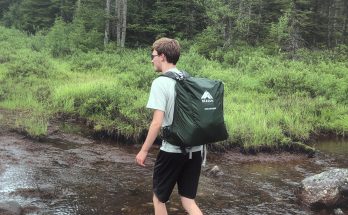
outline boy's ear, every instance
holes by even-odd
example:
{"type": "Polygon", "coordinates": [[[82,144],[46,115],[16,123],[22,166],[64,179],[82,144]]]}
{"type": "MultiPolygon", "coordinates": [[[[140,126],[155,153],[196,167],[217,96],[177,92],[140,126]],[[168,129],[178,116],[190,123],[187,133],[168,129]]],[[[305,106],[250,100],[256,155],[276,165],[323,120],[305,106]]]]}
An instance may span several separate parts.
{"type": "Polygon", "coordinates": [[[163,57],[164,60],[167,61],[166,57],[162,52],[161,57],[163,57]]]}

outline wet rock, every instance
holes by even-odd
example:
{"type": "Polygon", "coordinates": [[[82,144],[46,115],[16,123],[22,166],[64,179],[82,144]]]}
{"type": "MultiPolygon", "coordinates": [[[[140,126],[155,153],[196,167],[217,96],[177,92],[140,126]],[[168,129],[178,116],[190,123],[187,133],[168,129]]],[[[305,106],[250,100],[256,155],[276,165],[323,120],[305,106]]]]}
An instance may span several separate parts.
{"type": "Polygon", "coordinates": [[[22,209],[21,215],[35,214],[39,214],[40,208],[36,206],[32,205],[26,205],[28,206],[23,206],[22,209]]]}
{"type": "Polygon", "coordinates": [[[46,184],[48,185],[37,185],[37,187],[29,188],[22,188],[16,189],[16,191],[10,193],[10,195],[17,196],[19,195],[26,198],[32,198],[37,197],[43,199],[51,199],[55,198],[58,193],[57,188],[56,188],[52,185],[46,184]]]}
{"type": "Polygon", "coordinates": [[[207,176],[217,177],[220,176],[224,175],[224,174],[216,164],[215,166],[210,169],[207,170],[207,176]]]}
{"type": "Polygon", "coordinates": [[[53,164],[57,165],[61,167],[69,167],[69,164],[67,162],[60,160],[55,160],[54,159],[53,164]]]}
{"type": "Polygon", "coordinates": [[[344,211],[343,213],[342,209],[338,208],[334,210],[334,215],[344,215],[344,211]]]}
{"type": "Polygon", "coordinates": [[[305,178],[301,183],[300,187],[297,194],[300,199],[306,205],[313,209],[322,208],[335,208],[348,205],[348,196],[346,195],[348,182],[348,169],[333,169],[310,177],[305,178]]]}
{"type": "Polygon", "coordinates": [[[46,184],[48,185],[42,185],[38,186],[38,190],[41,198],[44,199],[50,199],[55,198],[57,193],[56,188],[52,185],[46,184]]]}
{"type": "Polygon", "coordinates": [[[346,185],[341,186],[339,190],[340,190],[341,195],[346,196],[348,197],[348,184],[344,184],[346,185]]]}
{"type": "Polygon", "coordinates": [[[171,212],[178,212],[180,210],[178,208],[174,207],[170,207],[169,210],[171,212]]]}
{"type": "Polygon", "coordinates": [[[7,202],[0,202],[0,214],[3,215],[20,215],[22,213],[22,209],[18,202],[13,201],[9,201],[7,202]]]}

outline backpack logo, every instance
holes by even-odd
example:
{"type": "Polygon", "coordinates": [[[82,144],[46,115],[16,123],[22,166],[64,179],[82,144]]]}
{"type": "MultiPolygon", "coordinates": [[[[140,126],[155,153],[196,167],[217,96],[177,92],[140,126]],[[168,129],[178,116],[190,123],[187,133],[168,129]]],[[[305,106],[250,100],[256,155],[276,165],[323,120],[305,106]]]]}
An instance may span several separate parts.
{"type": "Polygon", "coordinates": [[[209,103],[214,102],[212,95],[207,91],[205,91],[201,98],[202,102],[205,103],[209,103]]]}

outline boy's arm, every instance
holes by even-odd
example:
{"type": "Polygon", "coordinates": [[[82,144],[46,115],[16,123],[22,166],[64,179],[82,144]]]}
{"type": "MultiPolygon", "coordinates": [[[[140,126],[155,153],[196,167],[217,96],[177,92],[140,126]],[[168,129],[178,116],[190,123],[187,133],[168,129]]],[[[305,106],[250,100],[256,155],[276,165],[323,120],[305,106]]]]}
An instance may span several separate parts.
{"type": "Polygon", "coordinates": [[[160,110],[155,110],[153,116],[152,122],[151,122],[147,136],[143,145],[136,157],[136,162],[141,166],[145,166],[145,161],[148,154],[148,152],[154,142],[160,131],[164,117],[164,112],[160,110]]]}

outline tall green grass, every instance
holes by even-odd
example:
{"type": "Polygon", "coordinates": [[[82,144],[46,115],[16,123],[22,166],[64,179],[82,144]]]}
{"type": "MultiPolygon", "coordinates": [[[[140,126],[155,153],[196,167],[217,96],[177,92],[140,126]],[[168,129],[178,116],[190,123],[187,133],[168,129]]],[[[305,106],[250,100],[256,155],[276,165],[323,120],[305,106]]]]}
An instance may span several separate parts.
{"type": "MultiPolygon", "coordinates": [[[[106,132],[111,135],[118,134],[138,140],[147,128],[151,118],[151,112],[145,108],[151,83],[156,76],[149,59],[149,50],[141,49],[133,50],[108,48],[104,51],[83,52],[78,50],[69,51],[69,55],[56,53],[59,48],[56,43],[52,44],[52,35],[29,37],[17,31],[0,27],[0,107],[15,110],[19,113],[14,126],[23,130],[32,136],[41,136],[46,134],[49,121],[60,113],[80,116],[88,120],[97,132],[106,132]]],[[[240,146],[247,150],[258,150],[263,148],[280,149],[298,143],[307,143],[313,135],[329,134],[346,135],[348,130],[348,63],[341,58],[326,57],[327,52],[310,52],[306,50],[299,51],[296,60],[288,58],[287,54],[279,54],[265,48],[237,47],[233,50],[219,51],[213,54],[216,60],[209,60],[196,53],[193,45],[190,49],[186,47],[177,66],[193,75],[222,80],[225,86],[225,98],[224,103],[225,119],[229,134],[228,144],[240,146]]]]}
{"type": "Polygon", "coordinates": [[[146,123],[148,111],[143,108],[143,106],[146,101],[146,92],[140,90],[136,88],[125,87],[118,78],[107,76],[109,77],[100,78],[96,77],[89,80],[86,80],[82,83],[69,83],[59,86],[55,89],[53,99],[55,109],[60,112],[67,113],[76,113],[81,116],[95,121],[95,130],[105,129],[109,131],[116,130],[127,136],[137,136],[141,131],[146,123]]]}

